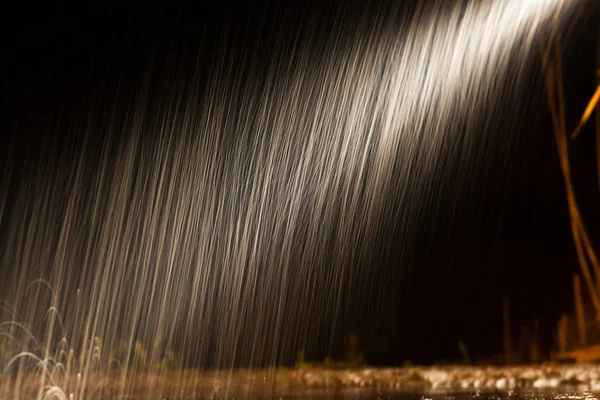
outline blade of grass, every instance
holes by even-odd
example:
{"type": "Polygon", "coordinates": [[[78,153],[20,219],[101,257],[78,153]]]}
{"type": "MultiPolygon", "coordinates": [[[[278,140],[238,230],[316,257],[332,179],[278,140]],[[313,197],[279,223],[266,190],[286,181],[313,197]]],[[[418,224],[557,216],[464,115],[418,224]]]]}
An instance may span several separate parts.
{"type": "Polygon", "coordinates": [[[600,86],[599,84],[595,92],[587,106],[582,116],[578,125],[572,134],[570,138],[576,138],[585,124],[589,119],[596,108],[597,104],[600,99],[600,86]]]}

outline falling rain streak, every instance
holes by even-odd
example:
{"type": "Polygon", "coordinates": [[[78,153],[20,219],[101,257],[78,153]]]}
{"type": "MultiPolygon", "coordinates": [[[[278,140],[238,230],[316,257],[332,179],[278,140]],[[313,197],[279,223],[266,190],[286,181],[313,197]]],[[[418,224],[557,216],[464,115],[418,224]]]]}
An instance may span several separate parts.
{"type": "MultiPolygon", "coordinates": [[[[8,356],[30,351],[42,359],[55,356],[63,349],[73,368],[82,373],[81,391],[92,368],[111,368],[112,358],[122,369],[136,361],[136,343],[145,346],[145,365],[159,365],[172,350],[185,364],[227,368],[240,365],[259,366],[290,362],[299,348],[337,328],[349,298],[345,288],[369,278],[374,249],[387,246],[410,250],[424,213],[439,158],[443,152],[469,152],[473,136],[485,135],[486,117],[523,82],[521,72],[536,56],[540,28],[552,23],[561,2],[557,0],[497,0],[418,7],[408,21],[396,9],[376,10],[374,18],[364,20],[343,14],[324,31],[312,25],[315,14],[304,16],[295,37],[267,37],[272,56],[232,55],[235,30],[224,26],[220,43],[213,52],[209,69],[169,61],[163,71],[148,64],[133,96],[122,95],[122,82],[106,83],[110,107],[92,95],[82,104],[79,118],[60,120],[46,131],[60,131],[67,140],[44,140],[37,162],[18,161],[9,156],[2,173],[0,195],[2,297],[1,342],[8,356]],[[386,243],[381,231],[392,213],[404,240],[400,243],[386,243]],[[443,148],[452,133],[461,141],[460,150],[443,148]],[[305,321],[321,321],[322,328],[305,321]]],[[[23,355],[5,369],[13,372],[29,364],[23,355]]],[[[262,42],[253,45],[258,55],[262,42]]]]}

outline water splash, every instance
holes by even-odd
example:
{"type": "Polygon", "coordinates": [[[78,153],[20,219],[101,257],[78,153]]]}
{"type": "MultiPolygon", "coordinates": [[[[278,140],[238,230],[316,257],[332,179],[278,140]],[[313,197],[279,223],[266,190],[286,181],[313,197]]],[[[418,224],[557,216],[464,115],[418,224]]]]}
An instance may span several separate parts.
{"type": "MultiPolygon", "coordinates": [[[[378,11],[375,21],[338,18],[323,41],[310,19],[300,28],[302,40],[272,39],[273,55],[265,62],[250,56],[237,63],[230,62],[228,30],[208,72],[172,64],[158,85],[150,65],[134,98],[123,100],[116,89],[108,108],[92,98],[82,119],[56,125],[68,140],[46,144],[41,161],[24,163],[25,171],[18,172],[16,159],[9,159],[0,184],[0,216],[4,233],[2,244],[2,294],[8,305],[3,308],[0,344],[4,370],[3,391],[18,396],[29,376],[26,371],[37,371],[38,398],[93,397],[96,371],[120,370],[119,392],[126,393],[134,383],[127,379],[129,370],[168,370],[167,366],[204,365],[219,367],[274,365],[289,360],[298,349],[321,337],[324,331],[305,322],[319,320],[332,331],[347,300],[343,288],[369,276],[363,266],[377,259],[373,251],[382,239],[382,227],[393,212],[406,240],[398,246],[409,248],[425,210],[423,206],[439,156],[468,151],[472,141],[500,101],[521,85],[521,72],[536,54],[536,36],[562,4],[557,0],[505,0],[420,6],[408,21],[396,8],[378,11]],[[457,149],[445,149],[446,138],[460,127],[462,145],[457,149]]],[[[157,393],[152,380],[147,380],[147,393],[157,393]]]]}

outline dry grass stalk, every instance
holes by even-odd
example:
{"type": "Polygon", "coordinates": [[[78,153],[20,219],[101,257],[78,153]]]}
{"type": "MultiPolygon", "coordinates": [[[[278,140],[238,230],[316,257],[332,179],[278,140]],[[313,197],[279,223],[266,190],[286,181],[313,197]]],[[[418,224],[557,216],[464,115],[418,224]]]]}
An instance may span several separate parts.
{"type": "MultiPolygon", "coordinates": [[[[563,82],[562,78],[561,43],[558,27],[560,10],[558,10],[555,17],[554,39],[550,45],[542,46],[541,52],[545,78],[547,96],[561,169],[564,179],[570,217],[572,234],[579,262],[598,320],[600,320],[600,302],[598,286],[600,282],[600,264],[596,253],[592,245],[582,219],[581,213],[578,206],[572,181],[568,148],[568,135],[565,106],[563,82]]],[[[584,115],[592,113],[588,109],[593,108],[599,100],[592,99],[584,115]]],[[[587,121],[588,116],[581,121],[587,121]]],[[[598,166],[600,172],[600,160],[598,166]]]]}
{"type": "Polygon", "coordinates": [[[559,353],[565,353],[568,349],[568,328],[569,322],[568,315],[563,314],[560,319],[558,325],[558,337],[559,353]]]}
{"type": "Polygon", "coordinates": [[[574,300],[576,311],[578,327],[579,346],[587,346],[587,333],[586,328],[584,307],[582,297],[581,291],[580,276],[577,274],[573,276],[574,300]]]}
{"type": "Polygon", "coordinates": [[[505,295],[503,298],[503,315],[504,337],[504,359],[506,364],[511,364],[514,362],[513,357],[514,352],[513,347],[511,335],[510,318],[510,309],[509,298],[505,295]]]}
{"type": "MultiPolygon", "coordinates": [[[[595,128],[596,132],[596,151],[597,167],[598,175],[597,173],[598,183],[598,188],[600,192],[600,109],[596,108],[596,113],[595,128]]],[[[600,24],[598,27],[598,39],[597,43],[598,47],[597,52],[597,74],[596,76],[597,82],[600,86],[600,24]]]]}

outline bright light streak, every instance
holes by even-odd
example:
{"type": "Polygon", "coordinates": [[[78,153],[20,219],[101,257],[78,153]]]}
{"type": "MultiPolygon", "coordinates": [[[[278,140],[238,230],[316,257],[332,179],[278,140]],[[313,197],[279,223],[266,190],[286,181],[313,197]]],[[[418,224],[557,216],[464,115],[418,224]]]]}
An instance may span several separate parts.
{"type": "MultiPolygon", "coordinates": [[[[10,350],[23,357],[31,336],[45,339],[38,354],[43,389],[48,375],[59,385],[74,385],[75,399],[82,398],[93,378],[91,370],[110,370],[107,358],[114,356],[122,363],[119,393],[128,391],[127,368],[137,363],[153,369],[182,357],[226,368],[242,361],[252,365],[272,364],[323,334],[313,321],[336,323],[352,278],[369,274],[368,266],[378,263],[374,248],[398,249],[410,253],[437,188],[431,184],[431,173],[446,154],[460,160],[474,152],[470,140],[486,134],[486,124],[498,105],[520,92],[526,65],[537,56],[536,35],[563,2],[550,0],[471,1],[466,7],[441,0],[436,7],[419,10],[413,20],[399,23],[396,15],[381,12],[377,24],[362,24],[352,37],[337,25],[328,26],[324,52],[314,49],[310,17],[304,43],[296,43],[294,33],[277,45],[295,47],[290,57],[274,54],[265,67],[252,58],[226,64],[229,46],[217,47],[216,66],[208,75],[178,76],[153,92],[162,94],[152,99],[143,89],[130,107],[89,118],[89,125],[82,127],[83,117],[63,129],[80,130],[82,136],[101,133],[109,145],[101,152],[82,139],[74,157],[49,146],[48,165],[25,165],[21,181],[11,182],[9,169],[0,188],[14,188],[11,216],[2,215],[6,238],[1,257],[2,269],[10,272],[0,284],[1,295],[14,302],[14,310],[2,311],[2,321],[24,316],[25,328],[17,323],[0,324],[0,336],[12,339],[10,350]],[[391,213],[397,213],[403,240],[394,244],[380,232],[391,213]],[[79,359],[66,374],[51,372],[48,354],[56,354],[63,365],[79,359]],[[453,149],[442,148],[453,131],[460,131],[464,140],[453,149]],[[54,293],[37,284],[30,287],[32,280],[46,278],[54,293]],[[65,316],[63,321],[47,311],[48,306],[65,316]]],[[[159,399],[160,389],[149,379],[145,389],[159,399]]],[[[0,189],[1,204],[8,196],[0,189]]]]}

